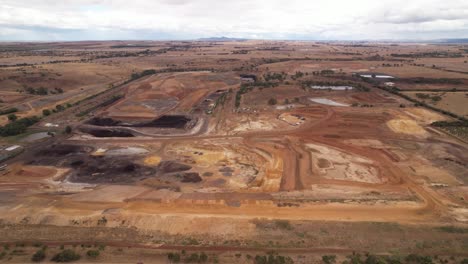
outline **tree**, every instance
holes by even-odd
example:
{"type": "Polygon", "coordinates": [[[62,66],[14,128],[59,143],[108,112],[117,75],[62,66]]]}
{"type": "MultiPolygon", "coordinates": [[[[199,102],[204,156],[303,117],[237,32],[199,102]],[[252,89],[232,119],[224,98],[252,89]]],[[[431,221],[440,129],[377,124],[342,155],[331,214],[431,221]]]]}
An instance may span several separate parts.
{"type": "Polygon", "coordinates": [[[87,256],[91,258],[97,258],[100,254],[101,253],[97,250],[88,250],[87,252],[87,256]]]}
{"type": "Polygon", "coordinates": [[[271,98],[268,102],[269,105],[276,105],[277,104],[277,100],[275,98],[271,98]]]}
{"type": "Polygon", "coordinates": [[[47,95],[48,93],[48,92],[47,88],[41,87],[36,90],[36,94],[41,95],[47,95]]]}
{"type": "Polygon", "coordinates": [[[336,261],[336,256],[334,255],[326,255],[322,256],[322,261],[326,264],[334,264],[336,261]]]}
{"type": "Polygon", "coordinates": [[[38,250],[35,254],[34,253],[31,259],[34,262],[39,262],[43,261],[46,257],[45,250],[43,249],[38,250]]]}
{"type": "Polygon", "coordinates": [[[71,127],[67,125],[65,128],[65,132],[66,134],[70,134],[72,132],[72,128],[71,127]]]}
{"type": "Polygon", "coordinates": [[[199,262],[202,262],[203,263],[208,261],[208,256],[203,252],[202,252],[199,257],[199,262]]]}
{"type": "Polygon", "coordinates": [[[61,105],[56,105],[56,110],[59,112],[64,110],[65,108],[61,105]]]}
{"type": "Polygon", "coordinates": [[[9,114],[8,116],[8,120],[13,122],[14,121],[18,120],[17,119],[17,116],[14,114],[9,114]]]}
{"type": "Polygon", "coordinates": [[[172,263],[176,263],[180,262],[181,257],[180,256],[178,253],[169,253],[168,256],[168,260],[172,263]]]}
{"type": "Polygon", "coordinates": [[[48,109],[43,109],[42,113],[43,113],[44,116],[49,116],[51,113],[52,112],[48,109]]]}
{"type": "Polygon", "coordinates": [[[66,249],[56,254],[52,259],[52,261],[57,262],[70,262],[78,260],[82,257],[74,251],[70,249],[66,249]]]}

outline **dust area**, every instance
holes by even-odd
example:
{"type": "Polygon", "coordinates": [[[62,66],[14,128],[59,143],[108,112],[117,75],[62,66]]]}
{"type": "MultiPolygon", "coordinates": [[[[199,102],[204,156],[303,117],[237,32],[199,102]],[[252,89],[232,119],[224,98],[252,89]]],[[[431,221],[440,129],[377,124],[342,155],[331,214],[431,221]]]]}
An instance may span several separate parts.
{"type": "Polygon", "coordinates": [[[447,118],[440,114],[429,110],[424,108],[406,108],[408,109],[404,112],[419,121],[425,124],[430,124],[434,122],[439,121],[446,120],[447,118]]]}
{"type": "Polygon", "coordinates": [[[403,201],[415,204],[419,202],[415,194],[407,189],[393,186],[389,186],[377,188],[373,187],[352,186],[328,184],[312,184],[309,189],[300,191],[280,192],[271,195],[281,203],[286,201],[303,203],[304,202],[314,202],[323,201],[334,202],[353,203],[357,201],[361,203],[376,204],[374,203],[385,204],[390,204],[403,201]]]}
{"type": "Polygon", "coordinates": [[[93,190],[71,195],[70,199],[74,201],[85,202],[99,202],[103,203],[108,202],[123,202],[128,199],[135,197],[149,190],[149,188],[139,186],[119,185],[110,185],[108,186],[99,186],[93,190]]]}
{"type": "Polygon", "coordinates": [[[262,165],[261,158],[247,149],[241,142],[233,140],[234,141],[209,141],[205,140],[194,144],[180,143],[171,144],[165,147],[164,156],[172,158],[187,164],[193,167],[192,171],[198,172],[204,179],[204,184],[196,189],[199,191],[212,191],[231,190],[248,189],[253,180],[262,174],[262,165]]]}
{"type": "Polygon", "coordinates": [[[144,164],[148,166],[155,166],[159,165],[159,164],[161,161],[161,157],[156,155],[150,155],[152,156],[148,156],[144,158],[144,164]]]}
{"type": "Polygon", "coordinates": [[[375,166],[373,161],[361,156],[350,154],[328,146],[309,143],[305,145],[311,154],[311,162],[313,165],[313,169],[320,175],[328,179],[335,179],[373,183],[378,183],[382,182],[379,176],[379,171],[375,166]]]}
{"type": "Polygon", "coordinates": [[[429,134],[426,130],[419,125],[416,121],[408,119],[391,119],[393,120],[389,120],[386,124],[393,132],[403,134],[416,136],[423,137],[427,137],[429,134]]]}

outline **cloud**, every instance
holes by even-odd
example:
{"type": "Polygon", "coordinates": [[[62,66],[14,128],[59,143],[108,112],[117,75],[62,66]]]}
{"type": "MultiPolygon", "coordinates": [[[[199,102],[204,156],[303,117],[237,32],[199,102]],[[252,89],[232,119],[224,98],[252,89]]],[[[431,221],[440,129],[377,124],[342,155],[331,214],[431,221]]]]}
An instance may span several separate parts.
{"type": "Polygon", "coordinates": [[[68,40],[90,39],[166,39],[170,38],[185,39],[214,36],[253,37],[271,39],[370,39],[407,39],[411,38],[468,37],[468,1],[462,0],[404,0],[356,0],[352,1],[344,0],[234,0],[230,1],[210,0],[116,0],[72,0],[62,1],[40,0],[0,0],[0,40],[49,40],[49,38],[68,40]],[[24,34],[18,34],[21,29],[24,34]]]}

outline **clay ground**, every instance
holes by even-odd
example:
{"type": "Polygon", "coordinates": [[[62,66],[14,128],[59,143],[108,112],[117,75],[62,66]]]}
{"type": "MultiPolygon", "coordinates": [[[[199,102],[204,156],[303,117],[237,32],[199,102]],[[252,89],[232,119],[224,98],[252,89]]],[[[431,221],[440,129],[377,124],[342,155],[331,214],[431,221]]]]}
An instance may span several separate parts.
{"type": "MultiPolygon", "coordinates": [[[[54,253],[60,243],[67,245],[97,242],[110,246],[98,261],[116,261],[118,248],[126,248],[120,262],[135,262],[137,254],[145,254],[143,260],[163,258],[168,251],[190,250],[211,252],[226,263],[250,263],[245,254],[258,254],[272,249],[289,255],[298,263],[318,262],[321,254],[334,253],[343,258],[352,251],[386,254],[400,253],[444,254],[458,258],[465,256],[468,249],[467,144],[429,125],[433,122],[452,118],[414,104],[356,76],[352,72],[375,72],[392,75],[408,86],[408,78],[461,79],[458,88],[468,79],[466,73],[446,71],[453,68],[413,66],[431,58],[404,58],[393,55],[438,51],[438,45],[376,45],[367,47],[327,43],[246,41],[242,42],[211,43],[145,42],[146,55],[129,56],[111,42],[57,43],[49,47],[59,55],[70,56],[86,47],[107,58],[81,52],[81,57],[90,60],[77,66],[71,62],[41,66],[62,66],[65,78],[68,71],[77,71],[79,82],[65,89],[63,100],[69,100],[74,91],[81,97],[101,93],[82,104],[44,118],[33,129],[42,129],[47,122],[58,123],[57,136],[26,142],[18,138],[4,140],[4,144],[20,144],[27,148],[22,154],[8,161],[7,168],[0,173],[0,242],[8,243],[41,241],[49,245],[54,253]],[[114,81],[124,82],[130,73],[150,68],[163,71],[130,81],[113,89],[107,86],[114,81]],[[311,81],[334,86],[349,84],[352,90],[312,89],[311,81]],[[241,74],[255,74],[258,79],[253,85],[241,80],[241,74]],[[123,95],[117,101],[101,106],[97,104],[116,94],[123,95]],[[268,81],[266,75],[273,73],[285,75],[284,79],[268,81]],[[73,127],[72,134],[61,134],[66,124],[73,127]],[[321,74],[321,70],[334,70],[333,75],[321,74]],[[372,59],[377,54],[384,57],[383,61],[372,59]],[[234,252],[241,252],[242,258],[237,260],[234,252]],[[78,114],[89,108],[94,109],[83,115],[78,114]],[[236,54],[236,50],[245,50],[247,54],[236,54]],[[91,74],[95,77],[83,77],[78,74],[91,74]],[[362,60],[351,60],[358,55],[362,60]]],[[[14,83],[6,77],[2,80],[13,87],[2,92],[19,98],[1,103],[6,108],[49,96],[29,95],[15,91],[21,82],[14,83]]],[[[464,114],[466,97],[451,98],[448,91],[440,103],[453,102],[455,112],[464,114]]],[[[45,62],[47,58],[32,57],[29,66],[17,66],[27,72],[37,70],[33,64],[45,62]]],[[[15,68],[7,54],[3,60],[9,75],[15,68]]],[[[33,106],[18,114],[40,113],[41,107],[33,106]]],[[[439,83],[424,83],[431,89],[442,89],[439,83]]],[[[25,261],[25,256],[12,256],[11,262],[25,261]]],[[[142,52],[139,48],[125,49],[129,53],[142,52]]],[[[27,247],[27,255],[35,249],[27,247]]]]}

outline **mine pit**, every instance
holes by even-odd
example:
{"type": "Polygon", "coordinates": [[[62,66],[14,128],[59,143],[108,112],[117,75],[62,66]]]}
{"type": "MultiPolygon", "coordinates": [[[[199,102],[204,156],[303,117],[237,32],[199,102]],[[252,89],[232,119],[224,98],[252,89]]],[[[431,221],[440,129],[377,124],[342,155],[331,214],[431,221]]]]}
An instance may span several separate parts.
{"type": "Polygon", "coordinates": [[[117,120],[107,117],[95,117],[85,122],[90,125],[99,126],[107,126],[136,127],[134,128],[140,127],[144,127],[167,128],[176,128],[180,129],[185,128],[189,124],[192,119],[183,115],[164,115],[160,117],[151,121],[143,122],[134,122],[136,123],[129,122],[125,122],[117,120]]]}
{"type": "Polygon", "coordinates": [[[96,137],[134,137],[134,136],[131,132],[119,129],[101,129],[89,128],[83,129],[82,127],[81,131],[85,133],[90,134],[96,137]]]}
{"type": "Polygon", "coordinates": [[[174,128],[181,129],[188,128],[189,124],[191,123],[191,119],[183,115],[166,115],[159,117],[159,118],[147,123],[141,123],[134,126],[143,127],[147,127],[166,128],[174,128]]]}

